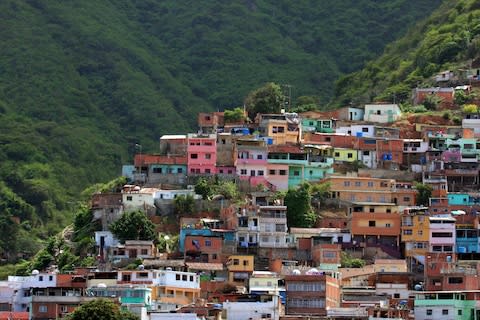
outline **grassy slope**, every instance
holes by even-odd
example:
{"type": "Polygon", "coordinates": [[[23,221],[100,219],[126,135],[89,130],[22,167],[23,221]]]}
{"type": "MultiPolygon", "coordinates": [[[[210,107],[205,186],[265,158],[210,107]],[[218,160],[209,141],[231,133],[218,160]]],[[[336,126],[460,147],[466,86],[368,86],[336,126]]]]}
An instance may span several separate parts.
{"type": "Polygon", "coordinates": [[[371,101],[375,99],[387,101],[392,101],[395,96],[396,101],[409,101],[411,89],[417,86],[426,86],[437,85],[431,82],[431,77],[440,71],[467,68],[471,59],[476,58],[480,55],[480,0],[462,0],[458,1],[447,1],[427,19],[413,28],[402,38],[388,46],[382,56],[371,62],[361,71],[347,75],[338,81],[335,94],[334,104],[343,105],[352,101],[355,105],[371,101]]]}

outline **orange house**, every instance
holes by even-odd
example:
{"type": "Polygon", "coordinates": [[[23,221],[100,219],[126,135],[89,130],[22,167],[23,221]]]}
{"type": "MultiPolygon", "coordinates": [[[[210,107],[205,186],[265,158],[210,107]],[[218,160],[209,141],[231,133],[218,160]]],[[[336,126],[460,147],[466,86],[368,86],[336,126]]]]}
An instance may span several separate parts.
{"type": "Polygon", "coordinates": [[[393,204],[371,203],[354,203],[349,209],[351,216],[351,228],[352,238],[359,243],[365,243],[368,245],[376,245],[378,244],[392,247],[399,247],[401,225],[401,221],[397,206],[393,204]]]}
{"type": "Polygon", "coordinates": [[[186,255],[193,261],[197,262],[220,263],[222,262],[223,238],[216,236],[189,235],[188,235],[187,235],[185,239],[185,245],[186,255]]]}
{"type": "Polygon", "coordinates": [[[343,201],[354,202],[381,203],[394,203],[394,194],[396,191],[395,184],[395,180],[391,179],[383,179],[367,177],[334,176],[333,176],[333,175],[323,180],[330,183],[330,197],[336,199],[343,201]]]}

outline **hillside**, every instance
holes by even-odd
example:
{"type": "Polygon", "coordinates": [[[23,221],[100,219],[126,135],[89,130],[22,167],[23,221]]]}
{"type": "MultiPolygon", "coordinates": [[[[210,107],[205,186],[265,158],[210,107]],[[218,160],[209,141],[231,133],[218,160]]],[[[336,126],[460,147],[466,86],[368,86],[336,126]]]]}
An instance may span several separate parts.
{"type": "Polygon", "coordinates": [[[421,87],[438,86],[432,80],[432,76],[441,71],[451,70],[459,74],[468,69],[472,60],[478,58],[480,54],[480,0],[461,0],[459,1],[446,1],[426,20],[419,23],[402,38],[387,46],[381,57],[370,62],[360,71],[342,77],[336,84],[335,95],[332,104],[339,106],[351,103],[355,105],[369,102],[374,100],[404,102],[408,103],[411,96],[411,90],[417,86],[421,87]]]}
{"type": "Polygon", "coordinates": [[[434,10],[442,0],[394,0],[378,2],[373,0],[324,2],[312,1],[258,1],[250,0],[233,2],[215,1],[107,1],[4,0],[0,2],[0,120],[0,232],[0,254],[6,259],[14,260],[19,252],[28,257],[38,249],[37,239],[43,239],[71,221],[72,212],[80,200],[78,194],[84,187],[99,181],[105,181],[119,174],[121,164],[130,161],[136,144],[141,144],[144,152],[156,152],[158,136],[167,133],[179,133],[194,130],[197,112],[240,105],[246,94],[267,81],[293,85],[293,95],[317,95],[327,102],[332,92],[334,80],[341,74],[358,70],[367,61],[381,53],[386,44],[404,34],[408,27],[434,10]]]}

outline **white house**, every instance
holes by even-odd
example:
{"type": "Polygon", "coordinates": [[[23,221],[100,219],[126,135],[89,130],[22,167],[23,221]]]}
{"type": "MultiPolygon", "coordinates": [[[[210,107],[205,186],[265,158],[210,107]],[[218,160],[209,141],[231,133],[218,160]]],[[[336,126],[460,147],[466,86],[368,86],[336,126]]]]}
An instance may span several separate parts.
{"type": "Polygon", "coordinates": [[[141,210],[146,212],[150,210],[155,208],[154,202],[156,197],[158,199],[160,190],[155,188],[144,188],[142,189],[137,186],[128,185],[123,187],[122,194],[122,201],[124,208],[126,212],[130,211],[141,210]]]}
{"type": "Polygon", "coordinates": [[[381,123],[389,123],[393,122],[397,120],[401,117],[401,110],[397,104],[367,104],[365,106],[364,121],[367,121],[381,123]]]}
{"type": "Polygon", "coordinates": [[[338,133],[359,137],[374,137],[375,133],[375,126],[370,124],[361,124],[359,125],[353,125],[347,126],[337,127],[335,132],[338,133]]]}
{"type": "Polygon", "coordinates": [[[247,302],[231,302],[227,301],[223,303],[223,308],[226,314],[226,319],[231,320],[264,319],[279,320],[279,301],[278,296],[274,295],[269,295],[267,296],[260,296],[257,301],[247,302]]]}

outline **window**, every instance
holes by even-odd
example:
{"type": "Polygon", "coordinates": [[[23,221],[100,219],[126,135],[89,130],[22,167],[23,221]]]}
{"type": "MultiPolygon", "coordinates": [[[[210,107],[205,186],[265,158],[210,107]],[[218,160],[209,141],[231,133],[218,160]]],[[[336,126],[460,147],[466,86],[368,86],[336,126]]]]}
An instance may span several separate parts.
{"type": "Polygon", "coordinates": [[[348,153],[347,156],[349,158],[353,158],[353,154],[352,153],[348,153]]]}
{"type": "Polygon", "coordinates": [[[205,240],[205,246],[207,247],[211,247],[211,244],[212,246],[211,240],[205,240]]]}
{"type": "Polygon", "coordinates": [[[211,172],[211,170],[209,169],[205,169],[205,173],[207,174],[210,174],[211,172]]]}
{"type": "Polygon", "coordinates": [[[452,233],[450,232],[432,232],[432,237],[441,237],[450,238],[452,237],[452,233]]]}
{"type": "Polygon", "coordinates": [[[462,284],[463,282],[463,278],[461,277],[449,277],[448,279],[448,283],[451,284],[462,284]]]}
{"type": "Polygon", "coordinates": [[[275,175],[275,170],[269,170],[269,175],[275,175]]]}
{"type": "Polygon", "coordinates": [[[180,274],[176,274],[176,280],[179,281],[181,279],[180,274]]]}
{"type": "Polygon", "coordinates": [[[182,281],[187,281],[188,279],[187,275],[182,275],[182,281]]]}
{"type": "Polygon", "coordinates": [[[369,221],[369,227],[375,227],[376,225],[376,221],[371,221],[373,220],[369,221]]]}
{"type": "Polygon", "coordinates": [[[278,232],[285,232],[285,224],[276,224],[276,228],[275,231],[278,232]]]}
{"type": "Polygon", "coordinates": [[[247,260],[243,260],[243,264],[244,266],[248,266],[249,265],[249,261],[247,260]]]}
{"type": "Polygon", "coordinates": [[[53,281],[53,276],[50,275],[49,277],[49,281],[53,281]]]}
{"type": "Polygon", "coordinates": [[[239,265],[239,259],[234,259],[233,261],[233,265],[239,265]]]}
{"type": "Polygon", "coordinates": [[[386,213],[391,213],[391,209],[386,209],[386,213]]]}
{"type": "Polygon", "coordinates": [[[43,281],[43,276],[39,276],[39,281],[43,281]]]}
{"type": "Polygon", "coordinates": [[[410,229],[404,229],[403,231],[403,235],[412,235],[412,230],[410,229]]]}
{"type": "Polygon", "coordinates": [[[259,154],[257,156],[258,161],[259,160],[263,159],[263,155],[259,154]]]}
{"type": "Polygon", "coordinates": [[[324,251],[323,253],[323,257],[326,258],[336,258],[337,256],[336,252],[334,251],[324,251]]]}
{"type": "Polygon", "coordinates": [[[418,230],[417,235],[422,236],[423,234],[423,230],[418,230]]]}
{"type": "Polygon", "coordinates": [[[194,276],[190,275],[189,277],[189,281],[192,282],[194,281],[194,276]]]}
{"type": "Polygon", "coordinates": [[[224,173],[224,170],[223,169],[219,169],[219,173],[222,174],[224,173]]]}
{"type": "Polygon", "coordinates": [[[162,173],[162,168],[156,167],[154,168],[153,169],[153,173],[162,173]]]}
{"type": "Polygon", "coordinates": [[[40,305],[38,310],[40,311],[38,312],[44,313],[48,312],[48,307],[45,305],[40,305]]]}
{"type": "Polygon", "coordinates": [[[350,186],[350,181],[344,181],[344,186],[347,186],[345,187],[350,186]]]}
{"type": "Polygon", "coordinates": [[[133,200],[132,196],[127,196],[126,199],[128,201],[132,201],[133,200]]]}
{"type": "Polygon", "coordinates": [[[369,132],[368,127],[362,127],[362,132],[368,132],[368,130],[369,132]]]}
{"type": "Polygon", "coordinates": [[[122,277],[122,281],[129,282],[131,281],[131,275],[129,274],[124,274],[122,277]]]}
{"type": "Polygon", "coordinates": [[[262,170],[258,170],[258,176],[264,176],[264,171],[262,170]]]}
{"type": "Polygon", "coordinates": [[[211,154],[207,153],[206,155],[205,153],[205,159],[211,159],[211,154]]]}
{"type": "Polygon", "coordinates": [[[448,309],[442,309],[442,315],[448,315],[448,309]]]}
{"type": "Polygon", "coordinates": [[[373,187],[373,182],[369,181],[368,183],[367,181],[367,186],[369,187],[373,187]]]}
{"type": "Polygon", "coordinates": [[[462,315],[462,311],[460,308],[458,311],[458,315],[461,316],[462,315]]]}
{"type": "Polygon", "coordinates": [[[370,151],[363,151],[363,155],[365,156],[369,156],[370,155],[370,151]]]}
{"type": "Polygon", "coordinates": [[[340,153],[339,152],[335,152],[334,155],[336,157],[340,157],[340,153]]]}
{"type": "Polygon", "coordinates": [[[286,176],[286,170],[281,170],[280,169],[279,174],[284,176],[285,174],[286,176]]]}
{"type": "Polygon", "coordinates": [[[141,255],[147,255],[148,253],[148,249],[141,249],[141,255]]]}
{"type": "Polygon", "coordinates": [[[400,294],[398,293],[394,293],[394,297],[395,299],[399,299],[400,298],[400,294]]]}
{"type": "Polygon", "coordinates": [[[67,313],[68,311],[68,307],[66,305],[62,305],[60,309],[61,312],[63,313],[67,313]]]}
{"type": "Polygon", "coordinates": [[[246,175],[247,174],[247,170],[245,169],[241,169],[240,172],[241,175],[246,175]]]}
{"type": "Polygon", "coordinates": [[[198,154],[191,154],[190,157],[192,159],[198,159],[198,154]]]}
{"type": "Polygon", "coordinates": [[[432,315],[433,312],[432,309],[427,309],[426,311],[426,315],[432,315]]]}
{"type": "Polygon", "coordinates": [[[255,170],[251,170],[250,172],[250,176],[255,176],[256,174],[255,175],[255,170]]]}
{"type": "Polygon", "coordinates": [[[148,272],[139,272],[138,275],[139,278],[148,278],[148,272]]]}
{"type": "Polygon", "coordinates": [[[361,185],[361,181],[355,181],[355,185],[356,187],[360,187],[361,185]]]}
{"type": "Polygon", "coordinates": [[[296,170],[293,172],[294,177],[295,176],[300,176],[300,171],[296,170]]]}
{"type": "Polygon", "coordinates": [[[391,226],[391,224],[390,223],[386,223],[385,226],[386,228],[390,228],[391,226]]]}

